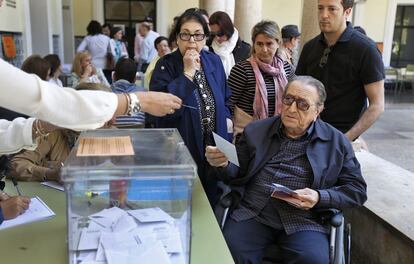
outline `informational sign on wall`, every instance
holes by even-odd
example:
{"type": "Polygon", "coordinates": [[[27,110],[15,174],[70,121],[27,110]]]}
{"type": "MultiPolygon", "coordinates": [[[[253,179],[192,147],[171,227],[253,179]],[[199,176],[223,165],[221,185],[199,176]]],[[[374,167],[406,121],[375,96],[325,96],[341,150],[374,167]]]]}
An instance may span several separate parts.
{"type": "Polygon", "coordinates": [[[13,35],[2,35],[3,52],[5,57],[9,59],[12,59],[16,57],[16,48],[14,40],[13,35]]]}

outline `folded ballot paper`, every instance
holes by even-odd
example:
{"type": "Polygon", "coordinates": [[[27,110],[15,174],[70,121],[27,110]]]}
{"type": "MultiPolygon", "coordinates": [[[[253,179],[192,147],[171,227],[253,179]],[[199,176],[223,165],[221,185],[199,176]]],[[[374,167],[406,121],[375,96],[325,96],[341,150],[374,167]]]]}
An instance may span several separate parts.
{"type": "Polygon", "coordinates": [[[158,207],[125,211],[117,207],[112,207],[89,216],[90,221],[88,227],[82,229],[78,245],[78,254],[77,258],[80,263],[106,263],[110,264],[115,263],[119,264],[140,263],[175,264],[185,263],[185,253],[181,238],[182,234],[185,233],[185,226],[175,219],[158,207]]]}
{"type": "Polygon", "coordinates": [[[14,219],[9,220],[5,220],[0,226],[0,230],[13,227],[38,221],[46,220],[50,218],[55,216],[55,214],[40,198],[36,196],[36,197],[32,198],[28,208],[25,212],[14,219]]]}
{"type": "Polygon", "coordinates": [[[275,183],[270,184],[272,185],[267,185],[266,183],[266,186],[270,187],[272,191],[271,197],[286,201],[287,202],[291,204],[296,205],[300,202],[300,199],[294,197],[295,191],[283,185],[275,183]]]}

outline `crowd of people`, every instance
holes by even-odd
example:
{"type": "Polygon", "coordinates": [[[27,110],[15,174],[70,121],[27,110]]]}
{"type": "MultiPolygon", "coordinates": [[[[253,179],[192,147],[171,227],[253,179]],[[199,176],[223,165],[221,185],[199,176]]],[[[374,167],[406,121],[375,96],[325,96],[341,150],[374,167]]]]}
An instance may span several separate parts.
{"type": "MultiPolygon", "coordinates": [[[[231,189],[235,197],[231,212],[224,226],[223,233],[236,263],[262,263],[266,248],[274,242],[282,246],[283,261],[287,263],[328,263],[328,232],[326,227],[317,221],[317,209],[335,208],[340,209],[362,205],[366,199],[366,185],[351,145],[375,122],[384,110],[384,68],[380,53],[371,39],[354,28],[348,21],[354,0],[318,0],[318,20],[321,33],[305,44],[301,53],[297,53],[301,34],[296,25],[287,25],[281,29],[275,21],[261,20],[251,30],[251,45],[242,39],[228,14],[221,11],[209,15],[203,9],[189,8],[176,18],[169,37],[161,36],[153,30],[151,22],[143,22],[138,26],[133,55],[128,53],[122,28],[91,21],[87,28],[88,34],[80,44],[74,57],[68,88],[64,88],[59,76],[62,71],[59,56],[52,54],[43,57],[34,54],[26,59],[20,71],[0,59],[0,76],[5,90],[0,98],[0,154],[11,154],[0,165],[9,169],[3,174],[24,181],[60,180],[59,170],[75,141],[79,130],[115,127],[177,128],[197,165],[199,177],[213,209],[222,197],[223,185],[231,189]],[[236,145],[240,166],[233,165],[215,145],[213,132],[236,145]],[[289,201],[271,198],[270,187],[274,183],[281,184],[294,190],[294,194],[289,201]],[[137,82],[137,72],[145,72],[145,86],[137,82]],[[59,109],[58,114],[50,115],[52,109],[59,109]],[[22,98],[15,94],[26,94],[22,98]]],[[[20,196],[12,197],[0,191],[0,222],[17,216],[29,207],[29,198],[20,196]]]]}

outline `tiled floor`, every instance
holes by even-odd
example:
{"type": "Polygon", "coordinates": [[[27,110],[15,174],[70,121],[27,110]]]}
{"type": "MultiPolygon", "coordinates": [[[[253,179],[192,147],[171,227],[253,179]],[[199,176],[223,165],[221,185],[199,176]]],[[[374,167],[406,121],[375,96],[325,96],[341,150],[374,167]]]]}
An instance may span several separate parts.
{"type": "Polygon", "coordinates": [[[370,151],[376,155],[394,163],[410,171],[414,172],[414,94],[411,89],[407,89],[398,94],[388,90],[386,92],[386,104],[385,111],[380,118],[368,131],[363,134],[363,137],[367,143],[370,151]]]}

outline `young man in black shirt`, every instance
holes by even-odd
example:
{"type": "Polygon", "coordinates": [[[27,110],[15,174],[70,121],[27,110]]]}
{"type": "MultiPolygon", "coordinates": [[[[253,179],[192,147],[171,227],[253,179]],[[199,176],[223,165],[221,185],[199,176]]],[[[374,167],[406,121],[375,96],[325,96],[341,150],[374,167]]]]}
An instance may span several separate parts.
{"type": "Polygon", "coordinates": [[[380,53],[372,40],[353,29],[352,25],[346,21],[351,12],[354,0],[318,0],[318,17],[321,34],[306,43],[301,54],[296,71],[296,75],[309,75],[319,80],[326,86],[327,98],[325,105],[325,109],[321,114],[321,118],[343,132],[351,141],[357,138],[375,122],[384,110],[384,67],[380,53]],[[367,97],[369,102],[367,107],[367,97]]]}

